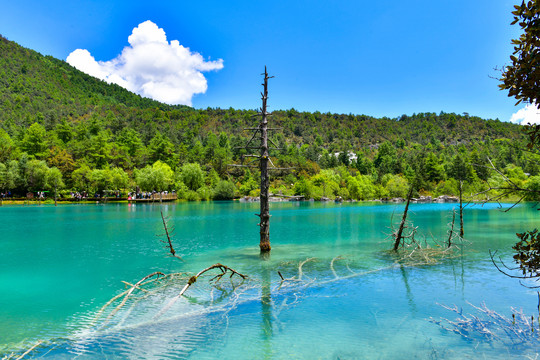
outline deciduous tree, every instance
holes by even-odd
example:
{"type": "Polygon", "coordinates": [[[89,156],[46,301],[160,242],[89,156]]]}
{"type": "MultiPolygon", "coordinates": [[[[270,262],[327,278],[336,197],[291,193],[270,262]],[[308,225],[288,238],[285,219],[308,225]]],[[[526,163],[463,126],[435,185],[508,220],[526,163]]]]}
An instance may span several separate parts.
{"type": "Polygon", "coordinates": [[[204,185],[204,180],[205,178],[204,173],[198,163],[189,163],[182,166],[180,174],[180,177],[183,183],[191,190],[195,191],[204,185]]]}

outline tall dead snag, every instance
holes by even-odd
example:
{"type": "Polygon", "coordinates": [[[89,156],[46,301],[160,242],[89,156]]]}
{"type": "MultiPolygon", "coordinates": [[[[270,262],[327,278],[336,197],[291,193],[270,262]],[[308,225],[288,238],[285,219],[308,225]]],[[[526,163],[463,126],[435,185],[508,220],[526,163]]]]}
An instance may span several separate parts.
{"type": "Polygon", "coordinates": [[[411,200],[414,187],[413,183],[410,188],[407,196],[407,200],[406,204],[402,218],[398,231],[395,237],[395,240],[393,250],[397,251],[402,241],[404,228],[405,228],[406,221],[409,205],[411,200]]]}
{"type": "Polygon", "coordinates": [[[279,128],[268,128],[268,117],[272,115],[267,112],[268,88],[268,80],[274,76],[269,77],[265,65],[264,79],[262,97],[262,106],[260,110],[261,121],[258,127],[243,129],[253,131],[253,135],[244,148],[248,150],[258,150],[258,154],[243,155],[242,162],[244,157],[258,159],[258,166],[250,165],[240,165],[232,164],[228,166],[255,168],[260,169],[260,213],[256,214],[260,219],[258,225],[260,228],[260,248],[261,254],[269,253],[271,249],[269,231],[270,223],[269,202],[269,170],[287,170],[292,168],[281,168],[274,166],[269,155],[269,150],[280,150],[268,137],[268,132],[272,130],[282,130],[279,128]],[[260,141],[258,145],[252,144],[256,138],[260,141]],[[274,147],[270,148],[269,143],[273,143],[274,147]]]}
{"type": "Polygon", "coordinates": [[[268,93],[267,86],[269,77],[265,65],[264,82],[264,91],[262,95],[262,106],[261,110],[262,120],[259,126],[260,130],[260,137],[261,141],[259,162],[260,162],[261,181],[260,186],[260,249],[261,253],[268,252],[271,250],[269,235],[269,222],[270,218],[269,209],[269,183],[268,164],[269,160],[268,137],[267,101],[268,97],[268,93]]]}

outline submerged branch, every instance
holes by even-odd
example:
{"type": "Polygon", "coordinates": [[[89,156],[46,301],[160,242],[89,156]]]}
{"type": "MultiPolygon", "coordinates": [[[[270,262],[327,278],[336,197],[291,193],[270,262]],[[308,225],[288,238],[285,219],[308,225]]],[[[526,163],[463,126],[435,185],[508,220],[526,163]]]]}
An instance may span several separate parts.
{"type": "Polygon", "coordinates": [[[335,278],[337,278],[339,277],[336,272],[334,268],[334,262],[337,260],[343,259],[343,257],[342,256],[338,256],[334,258],[333,258],[331,262],[330,267],[335,278]]]}
{"type": "Polygon", "coordinates": [[[127,291],[125,296],[121,303],[108,315],[107,320],[109,319],[117,313],[124,305],[127,301],[129,297],[137,287],[138,289],[140,285],[146,280],[155,276],[159,277],[160,276],[164,276],[164,274],[160,272],[155,272],[146,276],[140,280],[135,284],[127,291]]]}
{"type": "Polygon", "coordinates": [[[475,341],[500,342],[507,346],[518,346],[521,348],[525,345],[531,346],[535,350],[540,344],[540,338],[539,333],[534,327],[534,317],[529,317],[524,314],[522,310],[518,311],[512,308],[512,319],[508,318],[488,308],[484,302],[481,306],[477,306],[467,303],[482,315],[481,317],[472,314],[464,315],[462,309],[458,309],[456,305],[452,307],[440,304],[439,305],[448,310],[456,313],[460,316],[455,320],[451,320],[444,318],[437,320],[430,318],[431,322],[435,323],[445,330],[451,332],[455,333],[470,341],[475,341]]]}
{"type": "Polygon", "coordinates": [[[22,359],[32,351],[44,342],[41,340],[40,340],[36,343],[30,348],[23,353],[23,354],[16,358],[16,360],[18,360],[22,359]]]}
{"type": "Polygon", "coordinates": [[[302,268],[304,264],[308,263],[306,262],[317,260],[314,258],[308,258],[299,264],[298,271],[298,280],[302,280],[303,274],[302,268]]]}
{"type": "Polygon", "coordinates": [[[221,273],[212,278],[210,281],[217,279],[218,282],[224,274],[225,275],[227,272],[231,272],[230,278],[232,278],[235,274],[243,279],[247,279],[247,276],[238,272],[235,270],[223,264],[218,263],[213,265],[202,270],[194,276],[190,277],[187,283],[182,289],[179,294],[170,300],[154,317],[154,319],[157,319],[163,315],[167,310],[171,308],[174,303],[179,299],[192,284],[196,282],[199,277],[205,273],[213,269],[220,269],[221,273]]]}

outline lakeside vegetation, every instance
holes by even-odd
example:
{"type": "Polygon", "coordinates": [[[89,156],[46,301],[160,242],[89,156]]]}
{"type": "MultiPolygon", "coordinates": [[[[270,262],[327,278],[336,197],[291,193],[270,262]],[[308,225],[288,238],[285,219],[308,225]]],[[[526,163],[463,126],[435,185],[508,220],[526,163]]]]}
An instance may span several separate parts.
{"type": "MultiPolygon", "coordinates": [[[[142,191],[176,191],[179,198],[190,200],[228,199],[240,196],[258,196],[260,173],[255,169],[232,168],[228,164],[240,164],[247,151],[244,147],[251,135],[244,128],[253,127],[257,120],[255,110],[211,109],[200,110],[184,106],[170,106],[133,94],[116,85],[106,84],[79,71],[64,62],[22,47],[0,36],[0,193],[23,197],[28,192],[47,191],[69,197],[71,192],[101,193],[106,190],[134,191],[137,187],[142,191]]],[[[284,130],[272,133],[272,140],[279,149],[271,153],[275,166],[295,169],[273,171],[270,192],[316,199],[335,198],[365,200],[389,197],[404,197],[412,181],[421,195],[458,195],[459,182],[463,180],[465,193],[472,194],[503,184],[501,175],[489,170],[488,158],[510,179],[525,188],[540,188],[539,156],[525,151],[526,140],[520,126],[491,119],[485,120],[468,114],[438,113],[422,113],[390,119],[363,115],[301,112],[291,109],[273,112],[271,124],[284,130]]]]}

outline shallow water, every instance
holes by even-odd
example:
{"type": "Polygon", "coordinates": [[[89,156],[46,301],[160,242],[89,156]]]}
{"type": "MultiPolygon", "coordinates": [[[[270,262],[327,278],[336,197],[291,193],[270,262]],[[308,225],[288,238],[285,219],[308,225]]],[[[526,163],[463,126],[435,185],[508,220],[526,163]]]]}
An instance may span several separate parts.
{"type": "MultiPolygon", "coordinates": [[[[262,261],[258,254],[257,204],[230,202],[127,205],[1,206],[2,234],[0,242],[0,356],[23,351],[40,339],[44,343],[29,355],[39,358],[92,358],[295,359],[344,359],[521,357],[535,353],[536,349],[523,345],[509,347],[501,341],[488,341],[477,336],[468,341],[428,320],[444,318],[454,319],[458,316],[438,304],[463,307],[465,313],[479,314],[468,304],[479,305],[483,302],[491,309],[510,318],[512,305],[528,314],[537,314],[538,294],[498,272],[491,262],[488,249],[498,250],[507,262],[511,262],[511,245],[516,242],[515,232],[534,228],[538,217],[537,210],[529,205],[520,206],[505,214],[492,205],[468,207],[465,211],[465,236],[469,243],[461,256],[433,266],[395,267],[391,256],[382,251],[392,246],[386,238],[392,218],[397,222],[402,206],[367,203],[344,204],[324,203],[271,203],[271,258],[262,261]],[[132,283],[153,272],[196,272],[218,261],[250,276],[245,282],[223,277],[220,289],[209,286],[208,278],[200,279],[164,314],[156,319],[156,314],[187,283],[185,278],[158,286],[149,294],[139,293],[109,320],[105,315],[93,322],[99,309],[113,296],[125,290],[122,280],[132,283]],[[161,207],[174,230],[173,237],[176,251],[185,261],[169,257],[162,241],[161,207]],[[303,281],[280,284],[279,271],[286,278],[298,276],[298,264],[312,257],[302,268],[303,281]],[[359,276],[354,274],[383,269],[359,276]]],[[[445,239],[454,204],[412,204],[410,218],[425,238],[445,239]]]]}

